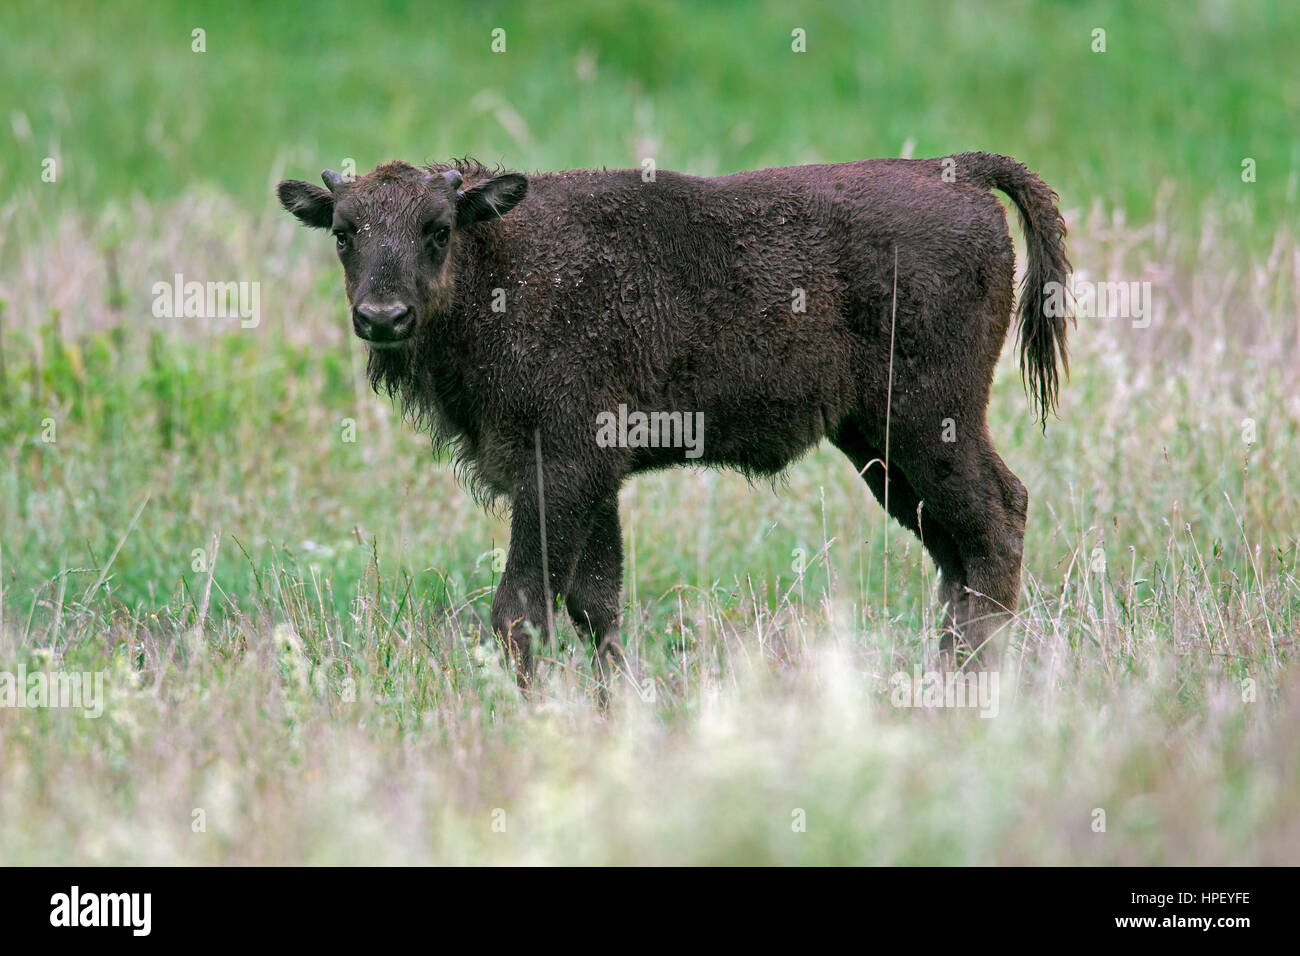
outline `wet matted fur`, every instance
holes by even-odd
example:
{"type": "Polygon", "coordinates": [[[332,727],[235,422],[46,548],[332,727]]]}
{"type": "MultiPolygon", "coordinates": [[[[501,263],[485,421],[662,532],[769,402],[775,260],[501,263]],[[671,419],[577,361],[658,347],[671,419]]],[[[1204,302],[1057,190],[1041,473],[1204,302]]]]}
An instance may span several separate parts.
{"type": "Polygon", "coordinates": [[[279,199],[302,223],[335,232],[356,331],[370,342],[369,377],[421,428],[453,449],[459,468],[480,500],[509,504],[512,528],[506,568],[493,602],[492,619],[525,684],[534,670],[526,624],[549,638],[548,598],[561,595],[578,628],[611,655],[617,652],[623,548],[616,501],[622,481],[639,472],[682,464],[724,466],[755,476],[777,474],[824,438],[841,448],[894,518],[920,536],[940,571],[953,651],[978,651],[1017,605],[1028,493],[994,450],[985,420],[993,373],[1012,321],[1014,254],[1004,212],[990,189],[1006,193],[1020,212],[1028,255],[1017,324],[1022,371],[1036,414],[1044,423],[1053,410],[1066,355],[1066,320],[1047,313],[1048,283],[1066,283],[1065,229],[1053,191],[1025,166],[1005,156],[970,153],[938,159],[888,159],[770,169],[705,179],[661,170],[651,181],[631,170],[578,170],[525,176],[464,161],[417,167],[394,161],[350,182],[327,170],[325,189],[297,180],[279,184],[279,199]],[[703,422],[698,457],[687,458],[677,432],[667,442],[601,441],[602,423],[638,412],[703,422]]]}

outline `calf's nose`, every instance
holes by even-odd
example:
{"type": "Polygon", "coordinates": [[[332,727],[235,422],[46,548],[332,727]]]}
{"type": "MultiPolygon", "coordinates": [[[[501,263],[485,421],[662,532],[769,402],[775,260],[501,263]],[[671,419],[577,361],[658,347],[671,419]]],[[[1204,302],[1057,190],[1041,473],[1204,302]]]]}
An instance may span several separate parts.
{"type": "Polygon", "coordinates": [[[390,341],[404,337],[411,325],[411,309],[402,302],[385,302],[381,303],[363,302],[354,309],[354,326],[359,336],[367,339],[379,341],[390,341]]]}

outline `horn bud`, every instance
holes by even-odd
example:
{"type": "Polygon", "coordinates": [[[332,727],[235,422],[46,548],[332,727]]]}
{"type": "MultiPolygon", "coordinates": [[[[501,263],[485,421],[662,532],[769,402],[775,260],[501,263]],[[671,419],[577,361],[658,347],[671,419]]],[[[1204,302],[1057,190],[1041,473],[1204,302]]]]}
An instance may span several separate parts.
{"type": "Polygon", "coordinates": [[[322,180],[331,193],[336,192],[339,187],[344,183],[343,177],[338,173],[332,170],[327,169],[322,172],[321,176],[322,180]]]}

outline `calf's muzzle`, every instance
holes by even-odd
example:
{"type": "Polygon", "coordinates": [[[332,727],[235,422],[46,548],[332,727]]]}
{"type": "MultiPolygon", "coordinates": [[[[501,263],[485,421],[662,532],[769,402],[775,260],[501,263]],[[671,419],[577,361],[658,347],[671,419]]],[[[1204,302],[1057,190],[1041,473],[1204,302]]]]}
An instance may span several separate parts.
{"type": "Polygon", "coordinates": [[[400,343],[409,337],[414,327],[414,313],[406,304],[399,301],[366,301],[357,305],[353,311],[354,330],[360,338],[374,345],[390,345],[400,343]]]}

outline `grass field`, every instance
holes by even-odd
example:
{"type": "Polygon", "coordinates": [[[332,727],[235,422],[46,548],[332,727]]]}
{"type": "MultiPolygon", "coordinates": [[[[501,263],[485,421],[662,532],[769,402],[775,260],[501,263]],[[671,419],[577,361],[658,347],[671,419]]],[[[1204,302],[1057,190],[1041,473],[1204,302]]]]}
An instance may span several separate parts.
{"type": "Polygon", "coordinates": [[[338,4],[296,15],[233,5],[187,14],[71,3],[8,7],[0,17],[8,132],[0,157],[0,670],[104,674],[104,714],[0,706],[0,863],[678,862],[699,863],[1300,863],[1300,690],[1291,668],[1300,634],[1300,260],[1293,4],[1204,3],[1166,12],[1087,3],[1000,4],[991,12],[915,12],[926,4],[839,6],[616,4],[426,11],[338,4]],[[566,623],[527,700],[482,636],[509,524],[476,508],[450,471],[364,382],[364,352],[347,327],[341,278],[328,242],[297,228],[271,201],[273,182],[334,166],[471,153],[523,169],[641,162],[706,174],[755,166],[981,148],[1018,155],[1061,191],[1076,272],[1087,279],[1151,282],[1153,320],[1080,319],[1059,419],[1038,433],[1008,347],[989,412],[993,437],[1031,496],[1021,611],[1004,647],[997,712],[895,706],[893,675],[931,667],[937,647],[932,565],[829,447],[805,458],[772,488],[728,474],[681,471],[636,480],[621,496],[627,558],[622,635],[634,665],[601,714],[585,650],[566,623]],[[175,276],[261,283],[261,322],[154,318],[152,286],[175,276]],[[807,29],[808,53],[789,52],[793,28],[807,29]],[[191,53],[192,28],[206,29],[206,53],[191,53]],[[507,30],[507,53],[488,47],[496,26],[507,30]]]}

